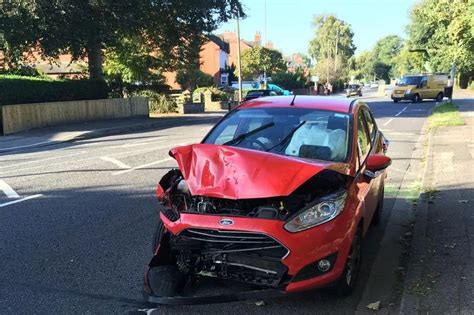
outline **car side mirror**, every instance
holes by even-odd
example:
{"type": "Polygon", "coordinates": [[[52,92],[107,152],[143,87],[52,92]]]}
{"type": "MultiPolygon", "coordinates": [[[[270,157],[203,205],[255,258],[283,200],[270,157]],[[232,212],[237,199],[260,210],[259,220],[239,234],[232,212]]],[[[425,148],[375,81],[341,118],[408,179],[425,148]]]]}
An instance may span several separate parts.
{"type": "Polygon", "coordinates": [[[366,168],[365,175],[366,175],[371,178],[374,178],[381,174],[381,171],[385,170],[387,167],[391,165],[391,158],[382,154],[370,154],[367,159],[366,164],[366,168]]]}

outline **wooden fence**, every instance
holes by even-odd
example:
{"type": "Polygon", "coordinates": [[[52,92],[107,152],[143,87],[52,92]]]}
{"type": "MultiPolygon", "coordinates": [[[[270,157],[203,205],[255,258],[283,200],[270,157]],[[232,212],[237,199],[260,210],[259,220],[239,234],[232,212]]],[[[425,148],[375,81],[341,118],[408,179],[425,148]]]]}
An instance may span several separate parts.
{"type": "Polygon", "coordinates": [[[10,105],[5,105],[1,107],[1,125],[4,135],[34,128],[57,125],[74,122],[91,121],[95,120],[121,118],[143,116],[149,116],[148,98],[144,97],[133,97],[131,98],[123,98],[94,100],[59,102],[10,105]]]}

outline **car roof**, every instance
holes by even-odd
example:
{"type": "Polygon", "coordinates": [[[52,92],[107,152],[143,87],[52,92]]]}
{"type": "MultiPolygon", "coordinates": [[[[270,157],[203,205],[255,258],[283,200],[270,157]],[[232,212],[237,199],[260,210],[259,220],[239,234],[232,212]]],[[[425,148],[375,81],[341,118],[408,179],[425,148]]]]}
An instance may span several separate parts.
{"type": "Polygon", "coordinates": [[[250,108],[292,107],[295,108],[306,108],[336,111],[334,112],[349,113],[351,110],[351,104],[356,100],[349,100],[344,98],[321,96],[313,96],[297,95],[292,106],[290,106],[293,99],[294,95],[288,96],[274,96],[254,99],[244,102],[238,107],[239,109],[250,108]]]}

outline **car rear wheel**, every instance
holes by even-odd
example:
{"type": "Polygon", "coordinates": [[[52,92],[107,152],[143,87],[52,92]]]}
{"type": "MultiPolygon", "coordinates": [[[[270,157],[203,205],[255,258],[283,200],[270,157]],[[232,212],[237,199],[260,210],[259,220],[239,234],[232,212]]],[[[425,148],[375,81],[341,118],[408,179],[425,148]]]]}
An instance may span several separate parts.
{"type": "Polygon", "coordinates": [[[339,296],[346,296],[350,294],[353,290],[355,286],[358,276],[360,268],[361,256],[362,232],[361,226],[359,227],[353,239],[352,243],[343,273],[339,279],[336,283],[334,289],[335,294],[339,296]]]}
{"type": "Polygon", "coordinates": [[[436,100],[437,102],[441,102],[443,100],[444,96],[445,95],[441,92],[437,94],[436,100]]]}
{"type": "Polygon", "coordinates": [[[415,94],[413,97],[413,101],[414,103],[418,103],[422,101],[422,100],[419,94],[415,94]]]}

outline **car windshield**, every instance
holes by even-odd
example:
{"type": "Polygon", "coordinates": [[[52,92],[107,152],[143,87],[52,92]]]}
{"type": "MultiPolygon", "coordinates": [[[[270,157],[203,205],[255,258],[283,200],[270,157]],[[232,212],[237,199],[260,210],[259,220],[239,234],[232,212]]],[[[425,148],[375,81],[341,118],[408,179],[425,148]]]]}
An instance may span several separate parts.
{"type": "Polygon", "coordinates": [[[265,151],[281,155],[312,159],[341,162],[347,159],[349,144],[349,115],[335,112],[300,108],[248,108],[234,111],[218,124],[202,142],[211,144],[228,145],[249,149],[265,151]]]}
{"type": "Polygon", "coordinates": [[[407,77],[403,77],[399,82],[398,85],[402,86],[413,85],[418,85],[421,81],[422,77],[420,76],[405,76],[407,77]]]}

